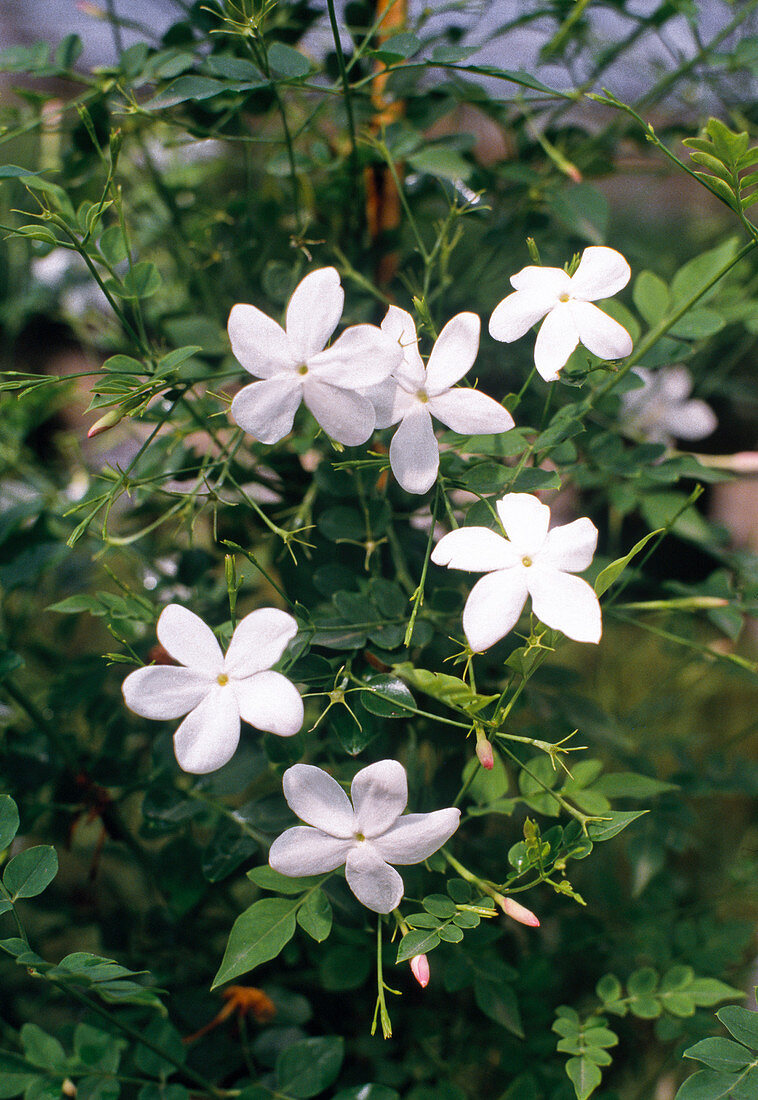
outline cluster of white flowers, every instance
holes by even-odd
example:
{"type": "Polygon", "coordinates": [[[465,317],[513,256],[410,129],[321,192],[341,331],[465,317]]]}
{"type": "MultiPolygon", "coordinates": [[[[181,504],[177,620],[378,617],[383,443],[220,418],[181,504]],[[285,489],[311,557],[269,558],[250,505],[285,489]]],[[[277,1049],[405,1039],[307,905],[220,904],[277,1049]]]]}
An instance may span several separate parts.
{"type": "MultiPolygon", "coordinates": [[[[432,418],[460,434],[500,434],[515,426],[512,416],[497,401],[472,388],[455,386],[474,365],[479,346],[480,320],[474,313],[458,313],[443,328],[425,365],[420,354],[415,324],[408,312],[391,305],[380,327],[364,324],[349,327],[327,347],[343,313],[344,295],[338,272],[332,267],[313,271],[300,282],[287,305],[285,329],[251,304],[236,304],[227,324],[234,356],[257,381],[241,389],[232,402],[231,415],[245,431],[269,445],[289,434],[302,401],[326,433],[339,443],[352,446],[366,442],[375,429],[398,425],[389,448],[390,467],[402,488],[417,495],[429,491],[437,477],[440,456],[432,418]]],[[[133,671],[122,684],[126,705],[139,715],[157,720],[185,716],[174,735],[175,756],[183,770],[200,775],[221,768],[236,752],[242,720],[263,731],[287,738],[302,729],[303,702],[295,686],[274,668],[298,630],[294,617],[272,607],[255,610],[239,621],[225,655],[211,629],[190,610],[170,604],[158,617],[157,636],[170,660],[133,671]]],[[[460,810],[451,807],[427,813],[404,814],[408,798],[406,770],[398,761],[384,760],[359,770],[352,781],[351,798],[324,769],[297,763],[283,774],[284,795],[291,809],[306,824],[287,829],[270,847],[270,866],[293,877],[331,872],[344,865],[347,884],[360,902],[377,913],[390,913],[403,899],[404,882],[393,866],[420,863],[439,849],[459,827],[460,810]]],[[[454,530],[440,538],[430,557],[438,565],[486,574],[472,588],[463,613],[463,627],[471,652],[487,650],[515,627],[529,595],[537,619],[577,641],[597,643],[601,634],[600,604],[590,585],[575,575],[590,566],[599,532],[587,517],[550,530],[550,509],[531,494],[510,493],[496,503],[503,534],[475,525],[454,530]]],[[[510,342],[544,318],[535,346],[535,367],[544,380],[555,380],[579,341],[600,358],[617,359],[632,351],[629,333],[592,303],[620,291],[630,277],[629,265],[613,248],[587,247],[573,276],[557,268],[526,267],[510,280],[515,290],[496,307],[488,326],[494,339],[510,342]]],[[[501,897],[502,911],[534,927],[540,922],[527,910],[501,897]]],[[[414,973],[423,986],[428,980],[428,965],[421,955],[413,960],[414,973]]]]}

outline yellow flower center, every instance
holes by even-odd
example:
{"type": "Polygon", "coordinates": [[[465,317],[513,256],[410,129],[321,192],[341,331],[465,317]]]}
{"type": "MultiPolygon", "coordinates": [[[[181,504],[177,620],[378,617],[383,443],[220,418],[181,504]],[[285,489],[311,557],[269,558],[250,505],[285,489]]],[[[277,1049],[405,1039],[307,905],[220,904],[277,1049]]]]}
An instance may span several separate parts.
{"type": "Polygon", "coordinates": [[[525,567],[529,567],[533,565],[532,559],[528,556],[524,556],[522,559],[522,563],[525,567]]]}
{"type": "Polygon", "coordinates": [[[217,676],[217,683],[222,686],[225,686],[229,682],[229,678],[227,674],[223,673],[217,676]]]}
{"type": "Polygon", "coordinates": [[[429,399],[428,395],[424,389],[419,389],[416,394],[417,399],[422,403],[427,403],[429,399]]]}
{"type": "Polygon", "coordinates": [[[355,839],[359,842],[363,842],[366,840],[365,835],[359,832],[355,834],[355,839]]]}
{"type": "Polygon", "coordinates": [[[297,368],[297,372],[301,375],[306,375],[308,372],[308,368],[306,364],[302,364],[297,368]]]}
{"type": "Polygon", "coordinates": [[[561,302],[567,302],[570,300],[570,296],[568,292],[564,292],[559,295],[558,300],[561,302]]]}

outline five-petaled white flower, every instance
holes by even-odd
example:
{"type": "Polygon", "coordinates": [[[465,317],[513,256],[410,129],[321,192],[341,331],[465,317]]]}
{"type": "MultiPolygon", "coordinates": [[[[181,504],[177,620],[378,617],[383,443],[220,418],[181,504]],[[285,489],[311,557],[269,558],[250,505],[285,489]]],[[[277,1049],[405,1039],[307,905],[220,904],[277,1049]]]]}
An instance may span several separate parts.
{"type": "Polygon", "coordinates": [[[700,440],[711,434],[717,426],[718,421],[711,407],[704,400],[688,398],[692,388],[692,378],[686,367],[679,365],[652,371],[641,367],[633,368],[632,372],[643,382],[642,387],[623,394],[621,400],[621,418],[623,431],[627,434],[671,446],[676,438],[687,440],[700,440]]]}
{"type": "Polygon", "coordinates": [[[535,367],[545,381],[554,381],[580,341],[590,352],[605,360],[622,358],[632,351],[632,340],[625,328],[591,303],[614,295],[626,285],[631,275],[630,267],[622,255],[615,250],[604,246],[592,246],[585,249],[576,272],[571,277],[561,268],[526,266],[509,280],[516,290],[497,305],[490,319],[489,330],[494,339],[510,343],[519,338],[544,317],[544,321],[537,336],[534,352],[535,367]]]}
{"type": "Polygon", "coordinates": [[[284,675],[271,670],[297,631],[295,618],[276,608],[262,608],[251,612],[238,623],[225,656],[211,629],[194,613],[179,605],[169,605],[162,611],[157,624],[157,636],[167,653],[181,665],[151,665],[132,672],[122,684],[126,705],[137,714],[150,719],[170,719],[187,715],[174,734],[175,755],[182,770],[201,775],[218,769],[231,759],[239,742],[241,718],[257,728],[281,736],[292,736],[300,730],[303,720],[303,702],[296,688],[284,675]]]}
{"type": "Polygon", "coordinates": [[[452,430],[465,435],[502,433],[514,426],[513,418],[499,403],[477,390],[462,387],[452,388],[472,367],[478,351],[481,320],[474,313],[459,313],[446,324],[435,343],[426,368],[418,350],[418,338],[411,314],[391,305],[381,325],[381,330],[399,344],[403,353],[402,361],[388,381],[367,391],[376,408],[376,426],[382,429],[400,421],[400,425],[391,442],[389,454],[392,471],[402,488],[411,493],[424,493],[434,484],[439,466],[439,450],[432,423],[432,415],[452,430]]]}
{"type": "Polygon", "coordinates": [[[588,517],[548,530],[551,510],[531,494],[507,494],[497,504],[497,511],[507,538],[483,527],[463,527],[446,534],[435,546],[430,559],[439,565],[486,574],[474,586],[463,609],[463,628],[472,651],[481,652],[500,640],[516,625],[527,598],[531,595],[533,612],[543,623],[577,641],[597,643],[601,635],[601,614],[597,596],[587,582],[573,574],[589,567],[596,547],[598,531],[588,517]]]}
{"type": "Polygon", "coordinates": [[[364,324],[348,327],[330,347],[325,347],[341,317],[345,297],[338,272],[332,266],[311,272],[300,282],[290,298],[286,312],[286,330],[252,304],[236,304],[231,310],[228,327],[233,353],[245,369],[260,380],[245,387],[235,396],[231,408],[232,417],[244,430],[265,444],[274,444],[290,432],[298,406],[303,401],[325,432],[339,443],[352,446],[366,442],[375,427],[375,413],[371,402],[358,391],[385,380],[401,358],[399,346],[375,325],[364,324]]]}
{"type": "Polygon", "coordinates": [[[447,808],[428,813],[403,814],[408,799],[406,771],[398,761],[384,760],[359,770],[351,785],[351,800],[336,780],[318,767],[299,763],[288,769],[283,776],[284,795],[294,813],[309,825],[289,828],[273,842],[269,856],[270,866],[284,875],[298,877],[332,871],[344,864],[347,884],[361,904],[378,913],[388,913],[398,905],[405,891],[401,875],[390,864],[408,865],[423,861],[440,848],[458,828],[461,812],[456,808],[447,808]]]}

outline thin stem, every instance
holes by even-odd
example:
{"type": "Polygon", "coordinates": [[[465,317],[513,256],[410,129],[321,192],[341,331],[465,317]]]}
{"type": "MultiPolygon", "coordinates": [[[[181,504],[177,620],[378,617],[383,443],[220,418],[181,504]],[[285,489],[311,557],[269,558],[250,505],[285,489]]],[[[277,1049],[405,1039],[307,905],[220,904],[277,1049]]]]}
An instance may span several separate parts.
{"type": "Polygon", "coordinates": [[[345,106],[351,143],[350,157],[353,165],[354,183],[357,183],[359,168],[357,157],[356,132],[351,90],[339,33],[333,0],[327,0],[327,5],[338,65],[342,82],[345,106]]]}

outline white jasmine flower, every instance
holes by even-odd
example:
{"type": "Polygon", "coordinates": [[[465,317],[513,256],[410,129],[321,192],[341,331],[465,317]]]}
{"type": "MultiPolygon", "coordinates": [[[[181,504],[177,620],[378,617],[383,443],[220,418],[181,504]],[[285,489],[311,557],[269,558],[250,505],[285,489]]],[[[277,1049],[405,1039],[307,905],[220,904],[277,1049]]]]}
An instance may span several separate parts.
{"type": "Polygon", "coordinates": [[[631,275],[630,267],[622,255],[613,249],[602,246],[592,246],[585,249],[576,272],[570,277],[562,268],[527,266],[509,280],[516,290],[497,305],[490,320],[489,331],[495,340],[510,342],[516,340],[544,317],[544,321],[537,336],[534,353],[535,367],[545,381],[554,380],[580,341],[592,353],[606,360],[621,358],[631,353],[633,344],[628,332],[618,323],[591,303],[614,295],[626,285],[631,275]]]}
{"type": "Polygon", "coordinates": [[[162,612],[156,625],[159,642],[179,665],[153,665],[133,671],[125,680],[122,688],[126,705],[137,714],[150,719],[169,719],[187,715],[174,734],[174,749],[181,769],[200,775],[219,769],[232,758],[239,741],[241,719],[257,728],[283,737],[297,734],[303,723],[303,702],[295,686],[281,674],[271,670],[297,631],[295,618],[276,608],[261,608],[250,613],[238,623],[225,656],[211,629],[194,613],[179,605],[168,605],[162,612]]]}
{"type": "Polygon", "coordinates": [[[621,418],[624,431],[629,435],[672,446],[675,439],[700,440],[711,434],[717,426],[717,418],[708,404],[701,400],[688,398],[692,388],[692,378],[686,367],[679,365],[652,371],[641,367],[633,368],[632,373],[642,380],[643,387],[624,393],[621,398],[621,418]]]}
{"type": "Polygon", "coordinates": [[[507,494],[497,504],[497,510],[507,538],[483,527],[461,527],[445,535],[434,548],[430,559],[439,565],[486,574],[474,586],[463,609],[463,629],[473,652],[486,650],[502,638],[516,625],[527,598],[531,595],[533,612],[544,624],[577,641],[597,643],[601,635],[601,613],[597,597],[588,583],[572,574],[586,569],[591,564],[599,533],[588,517],[548,530],[551,510],[531,494],[507,494]]]}
{"type": "Polygon", "coordinates": [[[426,368],[418,350],[418,338],[412,316],[403,310],[391,305],[380,329],[402,347],[403,359],[387,382],[367,392],[375,404],[377,428],[387,427],[400,421],[400,425],[391,442],[389,453],[391,468],[400,485],[409,493],[425,493],[435,482],[439,465],[439,449],[432,423],[433,416],[452,430],[465,435],[502,433],[514,426],[513,418],[500,404],[481,392],[468,388],[452,388],[473,366],[479,347],[480,321],[475,313],[461,313],[452,318],[443,329],[435,343],[426,368]]]}
{"type": "Polygon", "coordinates": [[[353,779],[350,799],[336,780],[320,768],[298,763],[285,772],[283,779],[284,796],[294,813],[309,824],[288,829],[273,842],[269,857],[270,866],[284,875],[298,877],[332,871],[344,864],[348,886],[362,904],[378,913],[388,913],[400,903],[404,892],[403,879],[390,864],[408,865],[423,861],[440,848],[458,828],[461,812],[455,807],[430,812],[402,815],[407,803],[407,777],[404,767],[395,760],[383,760],[360,770],[353,779]]]}
{"type": "Polygon", "coordinates": [[[235,396],[230,410],[234,419],[244,430],[266,444],[276,443],[291,431],[296,411],[303,400],[325,432],[339,443],[352,446],[365,442],[375,428],[375,414],[371,401],[358,391],[385,380],[401,359],[401,352],[397,344],[374,325],[364,324],[348,327],[330,347],[325,347],[341,317],[345,297],[337,270],[330,266],[310,273],[298,284],[287,306],[286,330],[251,304],[237,304],[231,310],[228,327],[233,353],[247,371],[261,380],[245,387],[235,396]]]}

